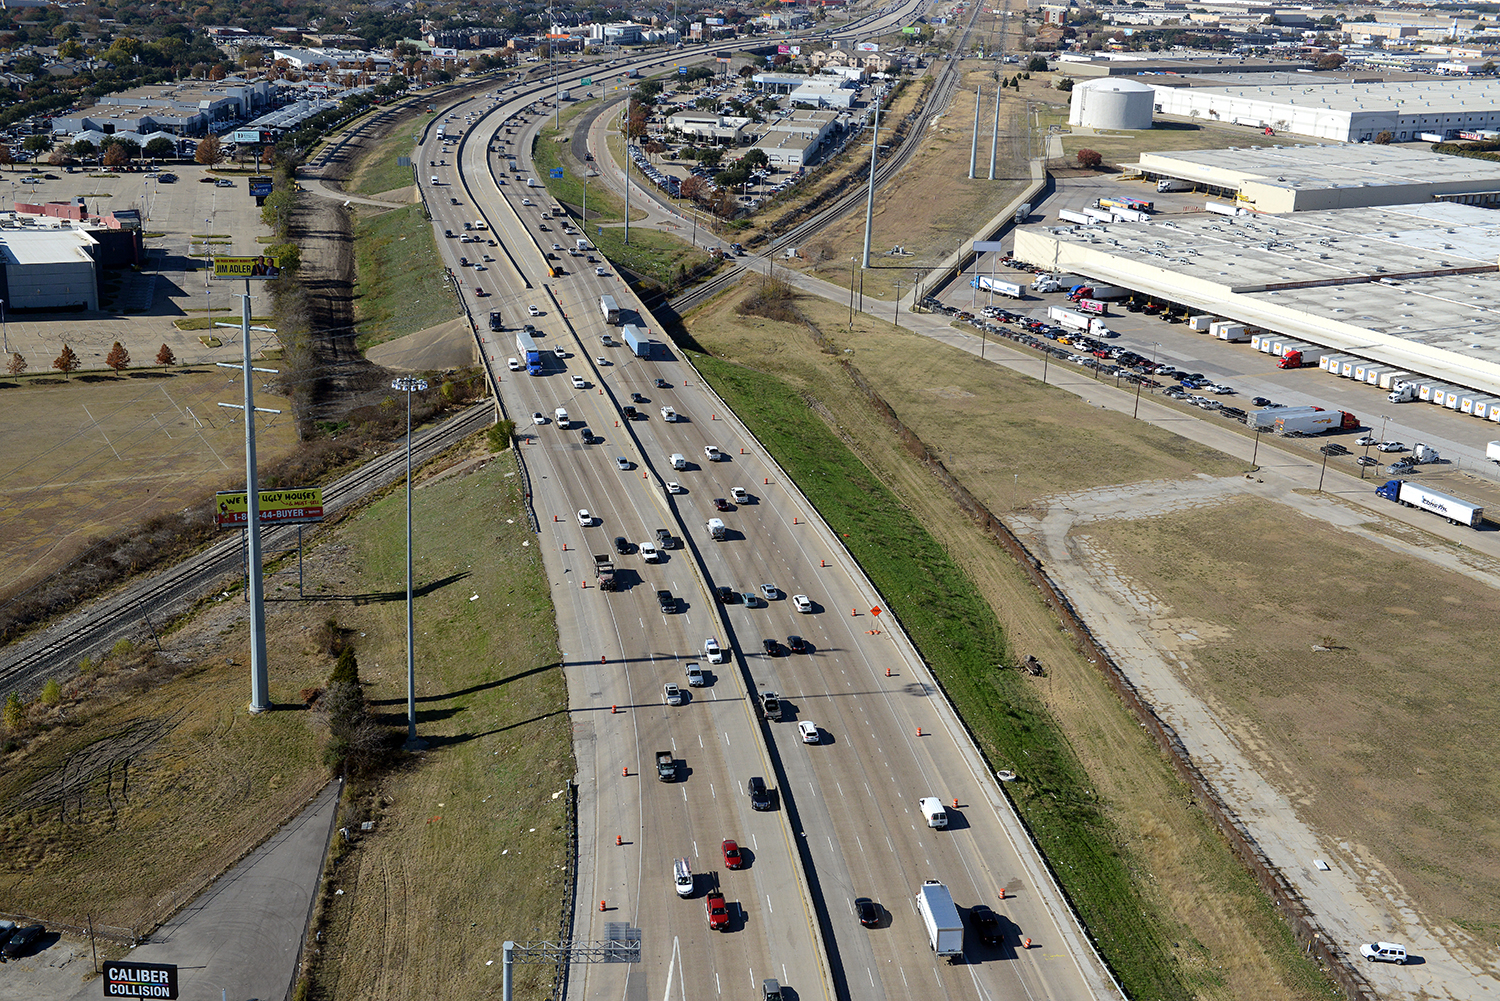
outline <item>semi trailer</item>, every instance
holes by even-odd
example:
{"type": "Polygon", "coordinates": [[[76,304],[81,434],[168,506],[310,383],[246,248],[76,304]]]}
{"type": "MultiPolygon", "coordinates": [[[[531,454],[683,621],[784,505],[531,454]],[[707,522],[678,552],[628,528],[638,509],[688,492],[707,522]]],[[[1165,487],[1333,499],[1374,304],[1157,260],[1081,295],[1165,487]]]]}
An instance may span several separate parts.
{"type": "Polygon", "coordinates": [[[1452,523],[1477,528],[1484,520],[1482,506],[1461,499],[1408,481],[1392,480],[1375,489],[1378,496],[1411,507],[1418,507],[1444,517],[1452,523]]]}

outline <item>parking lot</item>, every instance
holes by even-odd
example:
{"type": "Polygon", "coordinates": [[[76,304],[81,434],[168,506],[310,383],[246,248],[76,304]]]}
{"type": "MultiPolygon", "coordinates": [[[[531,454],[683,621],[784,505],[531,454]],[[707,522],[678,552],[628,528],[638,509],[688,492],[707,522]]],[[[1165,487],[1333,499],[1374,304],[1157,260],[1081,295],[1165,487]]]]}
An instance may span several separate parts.
{"type": "MultiPolygon", "coordinates": [[[[154,172],[101,173],[80,169],[71,174],[58,167],[39,168],[52,176],[27,184],[30,168],[0,174],[0,192],[8,181],[11,203],[68,202],[81,197],[92,214],[125,209],[141,210],[146,238],[146,266],[140,270],[104,271],[101,276],[101,310],[66,313],[29,313],[5,307],[4,340],[9,351],[23,354],[32,373],[47,371],[66,341],[79,356],[85,369],[101,367],[114,342],[124,344],[136,366],[152,364],[161,344],[168,345],[183,364],[226,359],[231,354],[229,346],[213,347],[202,342],[216,331],[182,331],[172,320],[210,315],[226,320],[238,319],[243,283],[206,280],[206,255],[255,255],[265,248],[258,238],[269,236],[245,182],[254,171],[210,170],[197,164],[174,164],[164,169],[178,180],[165,182],[154,172]],[[218,174],[233,187],[211,183],[218,174]]],[[[256,314],[269,310],[263,294],[252,286],[256,314]]]]}

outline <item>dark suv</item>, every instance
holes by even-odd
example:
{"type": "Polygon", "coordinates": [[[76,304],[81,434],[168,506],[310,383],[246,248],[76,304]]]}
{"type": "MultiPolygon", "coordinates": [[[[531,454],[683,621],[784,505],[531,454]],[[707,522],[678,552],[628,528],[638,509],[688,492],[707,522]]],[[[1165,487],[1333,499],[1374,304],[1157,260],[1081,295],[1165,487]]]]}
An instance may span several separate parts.
{"type": "Polygon", "coordinates": [[[768,811],[772,809],[772,803],[770,794],[762,777],[753,777],[748,780],[747,791],[752,809],[756,811],[768,811]]]}
{"type": "Polygon", "coordinates": [[[660,610],[664,613],[669,614],[676,611],[677,601],[670,591],[664,589],[662,590],[657,590],[656,594],[659,604],[660,610]]]}

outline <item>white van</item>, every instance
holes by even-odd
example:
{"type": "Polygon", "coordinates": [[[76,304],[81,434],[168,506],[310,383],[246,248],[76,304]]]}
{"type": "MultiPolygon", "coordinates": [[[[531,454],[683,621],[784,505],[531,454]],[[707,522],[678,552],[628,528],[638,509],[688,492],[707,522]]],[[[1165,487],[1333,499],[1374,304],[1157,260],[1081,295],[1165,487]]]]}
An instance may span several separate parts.
{"type": "Polygon", "coordinates": [[[705,658],[712,664],[720,664],[725,663],[726,659],[725,651],[719,644],[716,638],[710,637],[705,640],[704,649],[705,658]]]}
{"type": "Polygon", "coordinates": [[[432,175],[430,178],[430,182],[432,186],[439,186],[439,179],[437,175],[432,175]]]}
{"type": "Polygon", "coordinates": [[[694,879],[687,858],[679,858],[674,861],[674,881],[677,894],[682,897],[691,897],[694,892],[694,879]]]}
{"type": "MultiPolygon", "coordinates": [[[[672,468],[678,470],[682,470],[686,468],[686,460],[684,455],[680,453],[673,453],[670,458],[672,468]]],[[[1499,442],[1494,444],[1500,445],[1499,442]]]]}
{"type": "Polygon", "coordinates": [[[717,541],[724,540],[726,532],[724,523],[721,519],[715,518],[707,520],[706,527],[711,538],[717,541]]]}
{"type": "Polygon", "coordinates": [[[919,800],[919,806],[929,828],[945,828],[948,824],[948,819],[942,803],[935,797],[924,797],[919,800]]]}
{"type": "Polygon", "coordinates": [[[560,429],[566,429],[570,427],[570,419],[567,411],[563,408],[557,408],[554,413],[555,420],[557,425],[560,429]]]}

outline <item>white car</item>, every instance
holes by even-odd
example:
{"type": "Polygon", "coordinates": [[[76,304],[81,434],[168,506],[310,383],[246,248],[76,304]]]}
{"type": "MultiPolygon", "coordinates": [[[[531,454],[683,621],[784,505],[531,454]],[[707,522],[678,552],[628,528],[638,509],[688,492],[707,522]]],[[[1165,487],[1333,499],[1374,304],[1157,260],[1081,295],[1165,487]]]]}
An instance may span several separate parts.
{"type": "Polygon", "coordinates": [[[559,344],[554,347],[554,354],[557,358],[564,359],[567,357],[567,353],[564,347],[559,344]]]}
{"type": "Polygon", "coordinates": [[[618,469],[621,471],[629,471],[631,468],[631,464],[627,457],[617,456],[615,461],[618,469]]]}
{"type": "Polygon", "coordinates": [[[673,706],[680,706],[683,702],[683,695],[681,690],[675,682],[669,682],[664,685],[664,694],[667,704],[673,706]]]}
{"type": "Polygon", "coordinates": [[[774,584],[764,583],[760,585],[760,591],[763,597],[768,601],[777,600],[782,597],[782,593],[774,584]]]}
{"type": "Polygon", "coordinates": [[[666,487],[668,494],[679,494],[684,492],[683,489],[677,481],[668,481],[666,487]]]}
{"type": "Polygon", "coordinates": [[[1234,393],[1233,388],[1222,384],[1212,384],[1209,388],[1211,392],[1221,395],[1234,393]]]}
{"type": "Polygon", "coordinates": [[[531,206],[533,204],[529,197],[523,197],[523,205],[527,206],[531,206]]]}
{"type": "Polygon", "coordinates": [[[811,613],[813,609],[812,603],[805,594],[792,595],[792,602],[797,612],[802,613],[811,613]]]}
{"type": "Polygon", "coordinates": [[[721,453],[717,447],[713,445],[705,445],[704,451],[707,461],[714,462],[718,461],[721,453]]]}
{"type": "Polygon", "coordinates": [[[521,366],[516,357],[510,357],[507,363],[509,371],[520,371],[521,366]]]}
{"type": "Polygon", "coordinates": [[[1380,443],[1378,439],[1368,435],[1360,438],[1354,443],[1358,446],[1363,447],[1377,446],[1380,443]]]}
{"type": "Polygon", "coordinates": [[[1397,452],[1405,450],[1404,443],[1393,441],[1381,442],[1376,446],[1379,451],[1386,452],[1397,452]]]}
{"type": "Polygon", "coordinates": [[[803,720],[798,723],[798,730],[803,743],[808,744],[815,744],[819,743],[819,732],[816,724],[808,720],[803,720]]]}
{"type": "Polygon", "coordinates": [[[547,423],[548,419],[540,412],[533,412],[532,418],[535,425],[543,425],[547,423]]]}
{"type": "Polygon", "coordinates": [[[659,410],[664,421],[671,422],[676,422],[679,417],[672,406],[664,406],[659,410]]]}
{"type": "Polygon", "coordinates": [[[527,309],[530,316],[536,317],[541,315],[541,313],[537,306],[528,304],[527,309]]]}
{"type": "Polygon", "coordinates": [[[591,527],[593,523],[593,518],[590,512],[586,509],[579,509],[577,512],[577,518],[581,527],[591,527]]]}
{"type": "Polygon", "coordinates": [[[700,667],[697,663],[688,663],[685,667],[685,673],[689,687],[705,687],[706,679],[700,667]]]}
{"type": "Polygon", "coordinates": [[[602,266],[595,266],[595,272],[597,276],[606,276],[608,271],[602,266]]]}
{"type": "Polygon", "coordinates": [[[600,367],[607,366],[612,364],[608,359],[602,356],[598,356],[596,358],[596,362],[600,367]]]}
{"type": "Polygon", "coordinates": [[[579,389],[583,389],[587,387],[585,381],[580,375],[573,375],[571,378],[571,382],[574,388],[579,389]]]}
{"type": "Polygon", "coordinates": [[[736,504],[747,504],[749,496],[747,492],[744,488],[736,486],[731,488],[731,496],[736,504]]]}
{"type": "Polygon", "coordinates": [[[639,552],[645,563],[659,563],[661,559],[661,554],[653,542],[642,542],[639,546],[639,552]]]}

